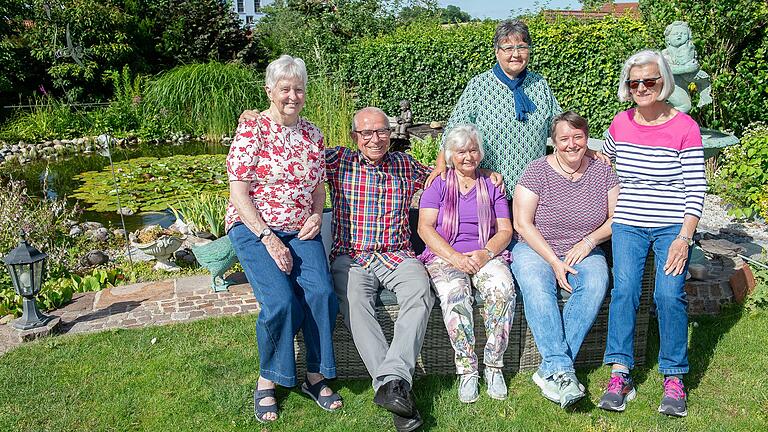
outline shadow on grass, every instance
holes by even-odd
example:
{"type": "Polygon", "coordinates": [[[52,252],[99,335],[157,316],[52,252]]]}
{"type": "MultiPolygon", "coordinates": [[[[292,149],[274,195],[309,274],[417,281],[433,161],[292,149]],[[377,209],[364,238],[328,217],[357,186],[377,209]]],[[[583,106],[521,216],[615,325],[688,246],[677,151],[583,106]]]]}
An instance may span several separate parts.
{"type": "Polygon", "coordinates": [[[696,389],[708,369],[716,350],[717,346],[721,340],[742,317],[743,311],[742,307],[738,305],[734,305],[722,309],[720,314],[715,316],[693,316],[689,318],[689,323],[694,323],[689,342],[689,355],[690,371],[686,378],[686,386],[690,389],[696,389]]]}

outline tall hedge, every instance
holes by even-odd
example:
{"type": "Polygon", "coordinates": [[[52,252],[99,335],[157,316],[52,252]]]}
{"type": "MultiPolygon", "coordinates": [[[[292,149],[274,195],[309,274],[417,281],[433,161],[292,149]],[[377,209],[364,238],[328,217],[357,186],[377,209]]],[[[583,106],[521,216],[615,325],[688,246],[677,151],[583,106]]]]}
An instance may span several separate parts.
{"type": "MultiPolygon", "coordinates": [[[[400,29],[391,35],[370,39],[364,39],[352,45],[343,66],[343,73],[352,84],[357,96],[359,105],[378,105],[391,114],[399,113],[398,103],[402,98],[411,100],[416,121],[443,120],[447,119],[466,84],[471,77],[491,67],[495,61],[492,41],[496,22],[483,22],[451,26],[413,26],[400,29]]],[[[635,51],[650,46],[646,28],[640,21],[627,17],[585,21],[564,18],[548,21],[540,15],[527,20],[533,41],[530,69],[541,74],[547,79],[562,107],[575,110],[589,119],[595,131],[606,129],[614,114],[628,105],[617,102],[616,85],[623,61],[635,51]]]]}

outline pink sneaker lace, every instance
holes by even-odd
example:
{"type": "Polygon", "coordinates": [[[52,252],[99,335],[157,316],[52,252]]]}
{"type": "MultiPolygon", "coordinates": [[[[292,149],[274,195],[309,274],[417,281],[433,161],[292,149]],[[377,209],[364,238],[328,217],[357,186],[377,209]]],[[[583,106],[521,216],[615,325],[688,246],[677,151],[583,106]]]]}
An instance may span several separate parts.
{"type": "Polygon", "coordinates": [[[684,384],[679,379],[675,378],[665,378],[664,383],[664,391],[665,397],[672,398],[678,400],[685,398],[684,384]]]}
{"type": "Polygon", "coordinates": [[[621,394],[624,383],[624,378],[618,375],[611,375],[610,381],[609,381],[606,392],[612,393],[621,394]]]}

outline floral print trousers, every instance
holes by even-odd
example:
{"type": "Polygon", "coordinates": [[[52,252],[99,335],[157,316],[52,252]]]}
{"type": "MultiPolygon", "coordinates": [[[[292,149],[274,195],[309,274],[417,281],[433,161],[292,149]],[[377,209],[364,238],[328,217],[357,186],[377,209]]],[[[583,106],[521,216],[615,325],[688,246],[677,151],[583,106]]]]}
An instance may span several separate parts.
{"type": "Polygon", "coordinates": [[[436,292],[439,298],[445,325],[454,351],[457,374],[470,374],[478,372],[478,360],[475,351],[475,339],[472,306],[473,301],[472,288],[474,284],[484,302],[482,313],[487,339],[484,350],[483,362],[487,366],[498,368],[503,367],[503,356],[508,344],[508,336],[513,319],[516,297],[513,278],[508,265],[503,258],[497,257],[490,261],[474,275],[468,275],[439,258],[426,266],[434,284],[436,292]]]}

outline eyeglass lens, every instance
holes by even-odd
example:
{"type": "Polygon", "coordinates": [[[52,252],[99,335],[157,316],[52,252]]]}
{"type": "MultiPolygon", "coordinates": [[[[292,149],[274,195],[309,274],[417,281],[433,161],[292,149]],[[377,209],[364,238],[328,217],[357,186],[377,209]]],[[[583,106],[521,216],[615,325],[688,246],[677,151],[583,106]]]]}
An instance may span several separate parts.
{"type": "Polygon", "coordinates": [[[383,128],[382,129],[372,130],[361,130],[357,131],[362,137],[367,140],[373,137],[374,133],[381,139],[388,137],[390,133],[390,129],[383,128]]]}

